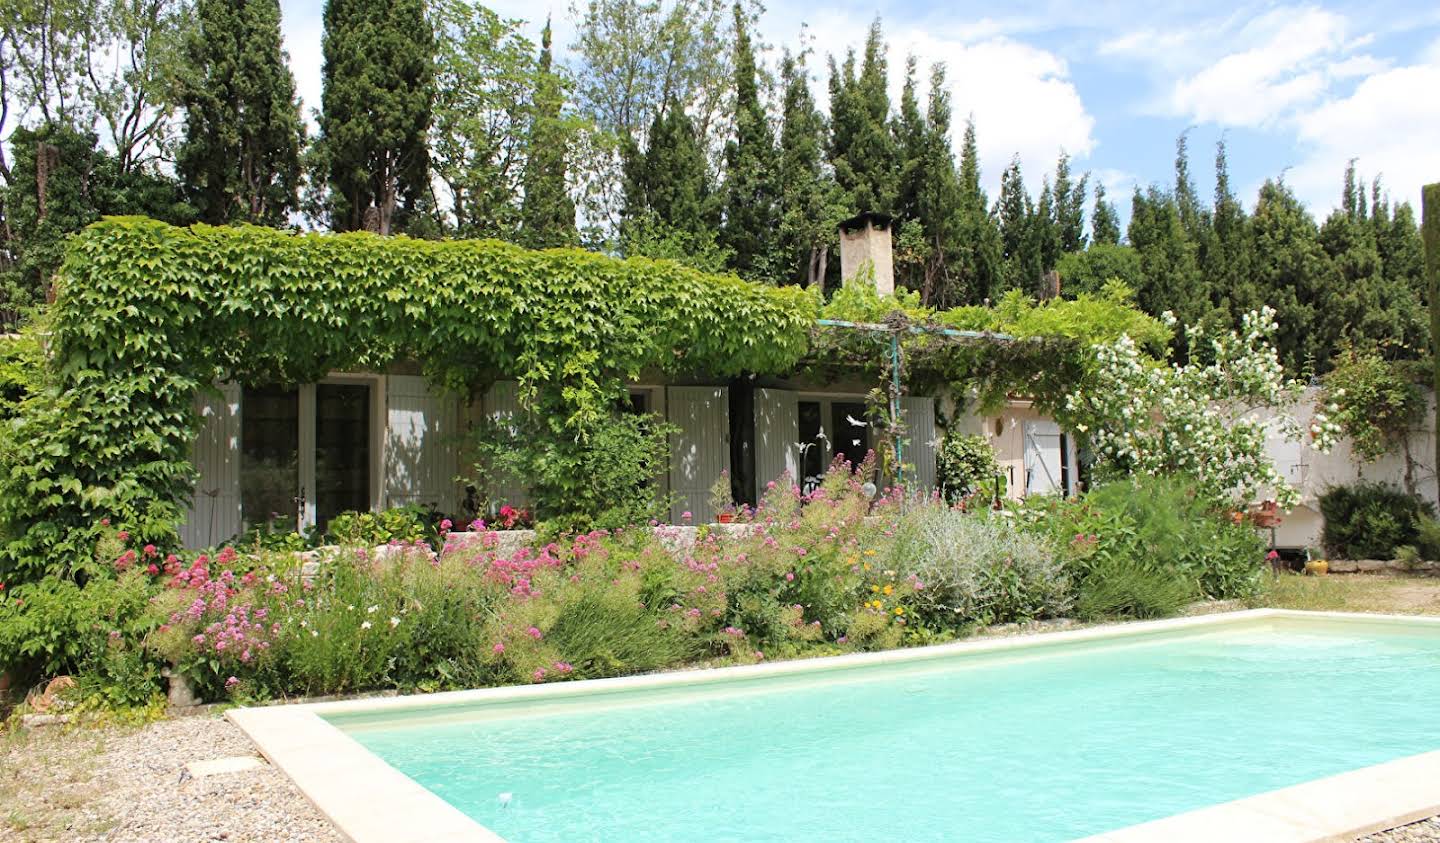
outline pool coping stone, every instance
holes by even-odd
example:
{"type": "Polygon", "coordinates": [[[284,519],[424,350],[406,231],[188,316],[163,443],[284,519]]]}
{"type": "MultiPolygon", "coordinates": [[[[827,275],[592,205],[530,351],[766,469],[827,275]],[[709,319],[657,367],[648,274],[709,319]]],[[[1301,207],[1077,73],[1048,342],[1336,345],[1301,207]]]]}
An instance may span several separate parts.
{"type": "MultiPolygon", "coordinates": [[[[504,841],[501,837],[382,760],[330,722],[323,715],[393,712],[566,698],[726,682],[1077,643],[1286,617],[1440,626],[1440,617],[1269,609],[1252,609],[1154,621],[1132,622],[902,649],[707,669],[690,669],[616,678],[387,697],[231,709],[225,714],[346,838],[357,843],[431,843],[504,841]]],[[[1340,841],[1440,813],[1440,750],[1412,756],[1092,836],[1084,843],[1131,843],[1161,839],[1169,841],[1340,841]]]]}

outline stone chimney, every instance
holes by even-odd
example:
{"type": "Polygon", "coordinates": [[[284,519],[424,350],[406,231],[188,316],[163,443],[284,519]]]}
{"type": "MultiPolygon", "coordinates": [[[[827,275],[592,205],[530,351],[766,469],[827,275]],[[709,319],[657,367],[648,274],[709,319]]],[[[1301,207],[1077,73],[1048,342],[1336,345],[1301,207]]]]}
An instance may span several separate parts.
{"type": "Polygon", "coordinates": [[[839,226],[840,242],[841,276],[843,284],[850,284],[862,276],[868,279],[872,274],[876,290],[883,297],[894,293],[894,278],[892,244],[892,218],[887,215],[867,212],[841,222],[839,226]]]}

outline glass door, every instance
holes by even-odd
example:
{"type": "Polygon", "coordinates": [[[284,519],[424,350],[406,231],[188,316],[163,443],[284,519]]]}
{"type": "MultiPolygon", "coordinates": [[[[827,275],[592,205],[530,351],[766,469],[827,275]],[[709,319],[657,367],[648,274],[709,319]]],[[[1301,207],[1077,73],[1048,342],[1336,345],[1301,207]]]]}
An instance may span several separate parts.
{"type": "Polygon", "coordinates": [[[371,473],[371,386],[367,383],[319,383],[315,388],[314,430],[315,524],[325,530],[333,517],[345,511],[368,511],[372,502],[371,473]]]}
{"type": "Polygon", "coordinates": [[[300,509],[300,402],[298,389],[277,387],[244,387],[241,398],[241,427],[240,472],[242,522],[247,527],[266,527],[287,533],[297,528],[300,509]]]}

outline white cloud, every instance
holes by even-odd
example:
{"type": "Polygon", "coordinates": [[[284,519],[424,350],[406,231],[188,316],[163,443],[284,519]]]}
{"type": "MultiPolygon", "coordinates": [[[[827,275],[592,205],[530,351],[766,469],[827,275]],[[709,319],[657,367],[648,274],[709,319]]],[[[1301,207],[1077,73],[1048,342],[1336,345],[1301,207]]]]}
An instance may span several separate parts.
{"type": "Polygon", "coordinates": [[[1359,69],[1374,64],[1372,59],[1344,55],[1350,47],[1346,38],[1347,22],[1343,17],[1318,9],[1278,9],[1249,22],[1235,35],[1234,42],[1248,47],[1225,55],[1198,72],[1175,83],[1167,102],[1172,113],[1195,121],[1247,127],[1265,127],[1283,119],[1324,95],[1333,79],[1353,75],[1359,69]]]}
{"type": "Polygon", "coordinates": [[[1347,96],[1330,99],[1300,116],[1296,122],[1297,136],[1305,157],[1287,176],[1287,180],[1318,214],[1338,204],[1340,177],[1348,160],[1357,159],[1357,168],[1369,179],[1379,174],[1395,200],[1407,200],[1418,206],[1419,186],[1440,179],[1440,102],[1433,94],[1440,89],[1440,55],[1424,63],[1385,70],[1368,76],[1347,96]]]}

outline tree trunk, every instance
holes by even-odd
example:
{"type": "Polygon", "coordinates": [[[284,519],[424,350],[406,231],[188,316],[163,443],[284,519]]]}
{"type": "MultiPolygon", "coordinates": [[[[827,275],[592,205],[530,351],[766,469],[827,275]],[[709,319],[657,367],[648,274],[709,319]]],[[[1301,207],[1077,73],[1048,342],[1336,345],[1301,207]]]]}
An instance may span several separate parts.
{"type": "Polygon", "coordinates": [[[1435,474],[1438,494],[1440,494],[1440,182],[1422,187],[1422,238],[1425,250],[1425,273],[1431,325],[1432,387],[1437,405],[1435,416],[1435,474]]]}

